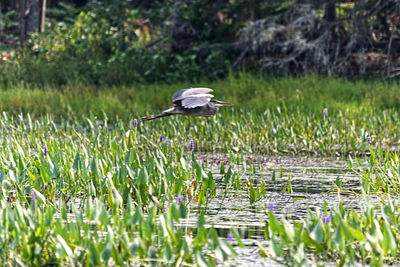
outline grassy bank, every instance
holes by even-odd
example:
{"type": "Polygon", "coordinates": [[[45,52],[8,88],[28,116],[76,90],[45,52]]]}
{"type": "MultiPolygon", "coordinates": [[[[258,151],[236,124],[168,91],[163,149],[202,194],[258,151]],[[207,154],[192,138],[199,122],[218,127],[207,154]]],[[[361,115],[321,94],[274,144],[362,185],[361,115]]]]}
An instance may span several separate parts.
{"type": "Polygon", "coordinates": [[[380,145],[384,148],[396,148],[399,144],[398,130],[400,126],[398,107],[400,102],[396,83],[385,83],[377,81],[358,81],[354,82],[341,79],[312,76],[300,78],[264,78],[246,74],[211,83],[160,85],[148,85],[118,88],[95,88],[80,86],[52,89],[39,89],[23,87],[0,91],[0,107],[13,122],[28,117],[39,118],[46,114],[51,114],[51,119],[63,130],[63,124],[73,123],[83,130],[91,126],[88,120],[95,124],[112,126],[123,125],[124,129],[132,129],[135,119],[139,121],[137,128],[141,146],[145,148],[152,148],[161,136],[177,144],[193,139],[199,151],[237,152],[242,150],[253,153],[342,155],[363,153],[367,149],[368,141],[374,146],[380,145]],[[171,105],[171,96],[178,89],[191,87],[204,86],[214,88],[216,98],[234,103],[234,107],[222,108],[217,116],[209,118],[170,117],[148,122],[140,122],[140,117],[148,114],[160,112],[171,105]]]}
{"type": "Polygon", "coordinates": [[[229,101],[235,104],[234,110],[254,111],[259,114],[268,109],[275,109],[279,107],[287,111],[296,111],[320,114],[324,108],[328,109],[329,114],[333,115],[339,112],[348,112],[357,114],[372,113],[400,106],[400,97],[397,83],[386,83],[374,80],[370,81],[352,81],[336,78],[325,78],[317,76],[310,76],[299,78],[288,77],[280,78],[259,77],[248,74],[242,74],[236,77],[232,76],[225,79],[209,83],[183,84],[162,84],[142,85],[127,87],[116,87],[100,88],[80,85],[57,88],[32,88],[28,85],[22,85],[9,89],[0,90],[0,110],[16,114],[20,112],[37,115],[44,114],[51,114],[65,117],[79,115],[87,115],[91,113],[101,117],[104,111],[109,118],[117,117],[124,119],[141,116],[148,113],[161,111],[170,105],[172,94],[179,89],[194,87],[209,87],[215,89],[214,95],[219,99],[229,101]]]}

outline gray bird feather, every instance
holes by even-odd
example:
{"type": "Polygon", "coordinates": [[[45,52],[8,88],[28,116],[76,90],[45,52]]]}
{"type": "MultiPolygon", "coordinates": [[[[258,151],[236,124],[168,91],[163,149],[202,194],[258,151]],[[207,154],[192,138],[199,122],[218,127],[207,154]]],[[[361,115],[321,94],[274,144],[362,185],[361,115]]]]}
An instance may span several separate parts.
{"type": "Polygon", "coordinates": [[[187,97],[183,98],[181,101],[182,106],[189,109],[203,106],[209,103],[213,95],[209,94],[196,94],[198,95],[194,95],[187,97]]]}
{"type": "Polygon", "coordinates": [[[174,102],[181,100],[185,99],[184,98],[200,94],[207,94],[211,92],[213,92],[213,90],[209,88],[191,88],[189,89],[183,89],[177,92],[173,95],[172,100],[174,102]]]}

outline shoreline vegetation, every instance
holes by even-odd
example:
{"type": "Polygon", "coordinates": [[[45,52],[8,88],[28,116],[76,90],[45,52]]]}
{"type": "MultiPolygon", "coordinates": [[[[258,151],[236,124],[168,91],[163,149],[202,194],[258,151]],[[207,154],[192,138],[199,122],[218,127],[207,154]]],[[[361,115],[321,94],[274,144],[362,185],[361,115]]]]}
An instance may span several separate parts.
{"type": "Polygon", "coordinates": [[[250,74],[243,73],[210,83],[193,84],[193,87],[202,86],[213,88],[215,97],[234,103],[233,107],[222,109],[218,116],[207,118],[175,116],[150,122],[141,122],[140,117],[159,112],[170,107],[172,94],[178,89],[191,87],[186,84],[160,85],[156,84],[135,86],[98,88],[80,85],[64,87],[54,90],[47,88],[42,89],[19,86],[5,90],[0,90],[0,106],[5,115],[15,120],[28,116],[32,119],[50,118],[63,131],[62,125],[70,123],[83,130],[92,124],[107,125],[112,128],[116,125],[121,125],[127,130],[133,128],[134,120],[138,121],[139,140],[143,148],[150,148],[162,134],[177,144],[188,138],[195,139],[199,151],[225,153],[243,151],[255,153],[298,155],[320,155],[333,156],[360,155],[368,151],[368,145],[395,150],[400,146],[398,130],[400,126],[399,114],[400,98],[398,92],[398,84],[371,80],[363,80],[351,81],[339,78],[326,78],[318,76],[275,78],[261,77],[250,74]]]}
{"type": "Polygon", "coordinates": [[[2,111],[18,114],[20,112],[41,115],[50,114],[63,117],[93,114],[100,117],[105,112],[110,119],[116,116],[122,119],[126,119],[133,115],[138,117],[147,113],[160,111],[167,108],[171,103],[172,94],[180,89],[195,87],[208,87],[214,89],[215,98],[227,99],[236,105],[232,108],[234,111],[243,110],[260,114],[266,111],[279,108],[283,111],[295,111],[319,114],[326,108],[330,116],[340,112],[354,114],[371,113],[378,113],[391,109],[397,109],[400,105],[400,98],[397,81],[385,82],[378,80],[366,80],[360,79],[352,81],[344,78],[325,77],[316,75],[310,75],[296,78],[291,76],[275,78],[245,73],[237,75],[231,75],[226,78],[212,82],[161,84],[149,84],[126,86],[99,86],[79,84],[56,87],[47,86],[43,87],[32,86],[24,84],[0,88],[0,107],[2,111]]]}

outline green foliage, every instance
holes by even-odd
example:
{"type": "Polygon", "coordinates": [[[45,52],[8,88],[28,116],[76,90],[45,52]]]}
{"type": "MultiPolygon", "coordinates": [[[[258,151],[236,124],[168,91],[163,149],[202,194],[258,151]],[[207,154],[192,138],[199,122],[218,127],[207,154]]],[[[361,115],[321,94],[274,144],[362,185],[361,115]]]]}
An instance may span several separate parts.
{"type": "MultiPolygon", "coordinates": [[[[302,154],[316,155],[321,154],[329,155],[364,154],[368,149],[368,136],[372,139],[372,146],[387,147],[398,142],[399,112],[393,107],[380,100],[385,96],[397,90],[396,84],[390,84],[373,81],[363,81],[351,82],[339,79],[327,79],[311,76],[298,79],[292,78],[282,79],[260,78],[248,74],[207,84],[207,87],[215,88],[216,98],[234,103],[233,108],[221,108],[219,115],[209,118],[191,118],[180,116],[161,119],[138,124],[139,138],[145,137],[155,143],[161,134],[177,144],[195,137],[199,151],[241,152],[239,151],[297,155],[302,154]],[[323,115],[323,108],[328,109],[328,115],[323,115]],[[300,94],[295,94],[298,87],[300,94]]],[[[65,87],[59,90],[26,89],[22,87],[0,91],[0,105],[2,109],[15,117],[19,115],[29,113],[34,119],[52,113],[56,122],[64,120],[73,123],[89,117],[93,123],[121,123],[125,129],[132,127],[132,121],[150,113],[159,113],[170,105],[170,97],[177,89],[190,87],[190,84],[174,84],[115,88],[65,87]]],[[[143,140],[143,147],[151,148],[147,140],[143,140]]]]}
{"type": "Polygon", "coordinates": [[[169,1],[92,0],[79,2],[86,4],[81,7],[75,7],[67,1],[55,1],[48,4],[45,33],[33,33],[23,49],[18,49],[18,13],[11,4],[5,4],[5,12],[0,21],[0,31],[4,36],[0,36],[0,51],[4,50],[7,55],[0,65],[0,84],[11,87],[22,82],[37,86],[74,84],[109,85],[127,85],[144,83],[213,80],[227,76],[230,70],[244,68],[250,71],[259,70],[271,73],[318,73],[346,75],[383,72],[382,64],[374,62],[384,60],[382,52],[388,50],[391,57],[397,57],[393,49],[379,45],[397,37],[396,31],[390,32],[391,15],[396,9],[396,0],[372,5],[368,3],[356,5],[339,1],[332,7],[325,3],[312,3],[300,1],[249,1],[245,0],[225,1],[169,1]],[[378,55],[376,60],[368,61],[369,55],[364,58],[364,53],[352,53],[361,50],[378,55]],[[332,13],[337,21],[326,21],[325,12],[332,13]],[[304,42],[297,42],[300,35],[304,42]],[[363,16],[374,12],[374,16],[363,16]],[[355,39],[349,44],[348,38],[355,39]],[[17,50],[9,53],[10,48],[17,50]]]}
{"type": "MultiPolygon", "coordinates": [[[[193,46],[193,49],[178,53],[174,53],[161,34],[161,28],[144,20],[139,9],[132,9],[127,2],[120,0],[112,4],[102,1],[92,1],[85,11],[81,11],[74,21],[58,21],[54,19],[58,14],[49,13],[54,17],[48,21],[45,33],[33,33],[25,47],[17,51],[16,56],[8,59],[0,65],[0,69],[3,74],[0,78],[0,84],[10,87],[20,83],[29,84],[42,87],[48,85],[53,86],[83,84],[106,85],[139,84],[145,82],[176,81],[198,81],[202,79],[213,79],[227,75],[227,61],[226,56],[222,50],[201,52],[199,47],[193,46]]],[[[67,5],[59,4],[66,15],[75,12],[67,5]]]]}
{"type": "Polygon", "coordinates": [[[159,262],[172,265],[189,264],[199,264],[214,265],[216,260],[223,262],[237,255],[230,245],[219,237],[215,230],[205,226],[205,217],[200,217],[197,229],[178,227],[181,219],[185,219],[189,211],[186,203],[194,201],[206,205],[211,197],[215,196],[215,180],[211,173],[206,175],[203,165],[174,142],[154,144],[150,139],[147,143],[155,150],[145,150],[139,129],[118,123],[113,126],[114,131],[110,131],[107,121],[84,120],[80,126],[63,121],[59,124],[46,117],[39,121],[30,118],[14,120],[4,113],[0,123],[2,131],[13,124],[14,133],[3,137],[4,145],[0,152],[0,184],[1,188],[0,201],[0,242],[2,246],[0,256],[7,264],[20,265],[72,264],[82,262],[89,266],[114,264],[118,265],[159,262]],[[175,203],[178,195],[185,199],[180,203],[175,203]]]}
{"type": "Polygon", "coordinates": [[[65,216],[67,208],[64,204],[58,207],[64,215],[56,216],[57,209],[53,206],[46,205],[42,207],[32,205],[28,208],[18,201],[10,205],[3,198],[0,202],[1,228],[0,242],[1,246],[0,255],[3,263],[18,266],[27,265],[46,265],[50,264],[73,265],[83,262],[88,266],[110,265],[117,266],[126,266],[126,264],[152,264],[156,262],[169,265],[192,264],[210,266],[214,265],[216,260],[225,261],[230,257],[234,256],[235,252],[229,244],[217,236],[213,228],[207,229],[201,224],[193,238],[182,228],[176,226],[182,217],[178,213],[176,218],[173,208],[175,204],[162,213],[154,206],[146,217],[139,208],[129,207],[123,210],[114,209],[110,211],[101,201],[88,199],[83,209],[73,208],[72,214],[65,216]],[[215,251],[214,256],[210,251],[215,251]]]}
{"type": "MultiPolygon", "coordinates": [[[[267,109],[276,111],[282,113],[296,113],[313,114],[317,117],[322,114],[324,107],[328,110],[328,116],[324,123],[329,123],[329,117],[335,117],[341,112],[348,117],[350,124],[353,119],[364,117],[363,123],[369,124],[367,114],[386,112],[390,109],[396,109],[400,104],[400,99],[396,98],[397,90],[397,82],[390,83],[373,80],[361,80],[353,81],[337,78],[328,78],[312,75],[299,78],[290,77],[280,78],[265,76],[258,76],[247,73],[242,73],[238,75],[230,75],[226,78],[212,82],[200,81],[195,83],[185,82],[170,84],[155,83],[148,85],[120,86],[85,86],[80,84],[57,87],[46,86],[42,88],[24,83],[6,90],[0,90],[0,104],[3,111],[15,113],[20,112],[45,115],[50,113],[59,116],[66,113],[66,109],[74,115],[87,115],[91,112],[100,118],[104,111],[110,118],[117,116],[124,119],[128,118],[129,113],[139,116],[145,113],[158,112],[171,105],[171,95],[179,89],[194,87],[209,87],[214,89],[216,98],[221,99],[234,103],[234,110],[250,110],[268,117],[267,109]],[[295,93],[298,88],[299,94],[295,93]]],[[[382,120],[392,120],[385,115],[382,120]]]]}
{"type": "Polygon", "coordinates": [[[398,194],[400,191],[400,170],[399,166],[400,164],[398,151],[383,150],[382,148],[378,148],[374,149],[370,146],[369,148],[370,156],[367,160],[367,163],[364,163],[358,159],[354,160],[350,157],[349,164],[350,168],[354,170],[362,179],[363,190],[367,193],[376,193],[376,192],[388,194],[398,194]]]}
{"type": "Polygon", "coordinates": [[[288,265],[323,264],[330,261],[336,261],[340,265],[356,265],[360,263],[369,263],[379,267],[384,263],[396,262],[396,255],[399,255],[398,238],[400,231],[398,220],[399,209],[396,201],[388,200],[386,204],[378,211],[366,201],[360,213],[353,210],[345,210],[341,203],[329,213],[312,212],[301,222],[290,223],[284,219],[278,220],[272,211],[268,213],[269,219],[265,227],[268,244],[262,251],[278,261],[288,265]]]}

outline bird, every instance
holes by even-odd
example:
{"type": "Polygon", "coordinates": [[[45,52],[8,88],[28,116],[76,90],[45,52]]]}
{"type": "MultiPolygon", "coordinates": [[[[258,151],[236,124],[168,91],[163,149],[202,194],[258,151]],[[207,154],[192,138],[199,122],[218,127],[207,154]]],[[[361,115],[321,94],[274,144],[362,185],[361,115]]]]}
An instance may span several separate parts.
{"type": "Polygon", "coordinates": [[[162,113],[157,115],[150,115],[142,117],[142,121],[146,121],[168,116],[175,115],[198,116],[209,117],[217,114],[219,106],[233,105],[230,103],[212,99],[214,96],[209,93],[213,92],[213,89],[207,88],[191,88],[189,89],[184,89],[180,90],[173,95],[172,99],[173,107],[166,110],[162,111],[162,113]]]}

